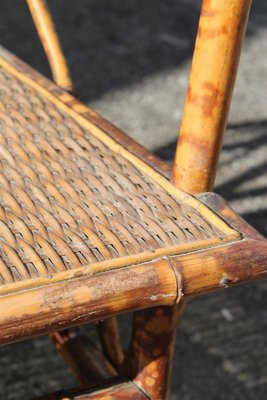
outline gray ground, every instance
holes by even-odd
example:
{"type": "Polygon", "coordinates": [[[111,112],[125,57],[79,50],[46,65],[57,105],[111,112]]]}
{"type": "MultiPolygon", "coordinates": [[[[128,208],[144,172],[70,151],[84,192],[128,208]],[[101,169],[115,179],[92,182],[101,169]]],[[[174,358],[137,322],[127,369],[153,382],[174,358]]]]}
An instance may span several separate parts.
{"type": "MultiPolygon", "coordinates": [[[[199,0],[54,0],[50,1],[70,64],[78,97],[103,114],[169,162],[172,158],[181,115],[200,2],[199,0]]],[[[245,400],[266,399],[267,395],[267,282],[263,281],[195,299],[188,304],[185,316],[178,332],[174,369],[172,399],[194,400],[211,399],[245,400]]],[[[263,233],[267,233],[267,117],[266,103],[267,83],[267,0],[254,0],[228,127],[215,189],[224,196],[236,210],[263,233]]],[[[36,340],[0,348],[0,399],[27,399],[59,387],[68,387],[76,382],[45,337],[36,340]]],[[[23,0],[1,0],[0,32],[2,44],[48,76],[49,70],[23,0]]]]}

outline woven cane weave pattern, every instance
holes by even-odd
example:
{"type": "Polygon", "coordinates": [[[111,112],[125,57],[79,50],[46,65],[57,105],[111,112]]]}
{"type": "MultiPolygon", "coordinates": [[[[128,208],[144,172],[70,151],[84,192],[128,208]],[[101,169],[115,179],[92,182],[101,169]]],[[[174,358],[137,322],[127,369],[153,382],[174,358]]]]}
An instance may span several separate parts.
{"type": "Polygon", "coordinates": [[[179,203],[153,180],[120,155],[112,153],[108,147],[43,96],[29,86],[21,82],[1,68],[0,73],[0,268],[0,280],[1,284],[43,276],[105,260],[195,241],[218,237],[223,234],[188,204],[179,203]]]}

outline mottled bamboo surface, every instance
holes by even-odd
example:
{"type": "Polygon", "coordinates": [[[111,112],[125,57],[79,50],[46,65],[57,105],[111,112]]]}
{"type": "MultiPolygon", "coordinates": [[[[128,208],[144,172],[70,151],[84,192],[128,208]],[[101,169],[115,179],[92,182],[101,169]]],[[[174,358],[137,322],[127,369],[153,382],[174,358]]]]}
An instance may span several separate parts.
{"type": "MultiPolygon", "coordinates": [[[[59,0],[51,4],[69,61],[76,88],[76,95],[168,161],[172,159],[185,92],[188,69],[200,1],[190,0],[145,0],[80,0],[75,4],[70,0],[64,0],[64,11],[59,0]]],[[[188,305],[184,319],[178,332],[174,368],[175,379],[172,389],[172,399],[199,400],[206,399],[227,400],[244,399],[265,399],[267,390],[267,339],[266,335],[267,315],[266,306],[267,282],[262,281],[192,300],[188,305]]],[[[230,203],[240,213],[263,234],[267,235],[267,124],[266,101],[267,62],[264,56],[267,51],[267,6],[265,0],[258,0],[253,3],[247,38],[244,47],[225,144],[221,159],[216,188],[230,203]]],[[[46,338],[12,345],[0,348],[0,398],[11,399],[26,399],[62,387],[73,386],[76,382],[46,338]]],[[[49,69],[47,65],[23,0],[10,1],[2,0],[1,5],[0,29],[2,44],[49,77],[49,69]]],[[[123,318],[123,331],[128,331],[129,319],[123,318]]]]}

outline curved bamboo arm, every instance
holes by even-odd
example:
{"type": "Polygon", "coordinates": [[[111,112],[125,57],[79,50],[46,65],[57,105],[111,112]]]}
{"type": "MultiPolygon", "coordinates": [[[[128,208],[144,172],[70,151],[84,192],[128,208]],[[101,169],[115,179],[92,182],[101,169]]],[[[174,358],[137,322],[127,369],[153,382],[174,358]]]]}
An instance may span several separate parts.
{"type": "Polygon", "coordinates": [[[54,81],[61,87],[68,91],[72,91],[73,87],[67,63],[62,50],[55,28],[53,21],[45,0],[27,0],[28,5],[35,25],[40,39],[48,59],[51,68],[54,81]]]}

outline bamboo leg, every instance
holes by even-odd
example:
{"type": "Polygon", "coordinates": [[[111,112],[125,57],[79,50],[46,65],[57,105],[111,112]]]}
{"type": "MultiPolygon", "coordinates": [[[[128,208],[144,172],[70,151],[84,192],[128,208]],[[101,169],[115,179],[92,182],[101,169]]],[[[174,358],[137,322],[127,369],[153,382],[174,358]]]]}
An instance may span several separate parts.
{"type": "Polygon", "coordinates": [[[134,325],[130,347],[130,352],[128,356],[128,362],[129,374],[136,384],[144,390],[152,400],[157,400],[164,399],[169,397],[172,366],[173,355],[175,342],[176,331],[177,325],[183,314],[184,306],[184,301],[181,301],[179,305],[174,307],[159,307],[151,309],[139,311],[134,314],[133,327],[134,325]]]}
{"type": "MultiPolygon", "coordinates": [[[[185,108],[175,160],[172,181],[176,186],[190,193],[204,192],[212,189],[224,130],[226,122],[237,70],[241,48],[251,3],[251,0],[203,0],[201,15],[192,66],[185,108]]],[[[136,383],[153,399],[161,400],[169,398],[172,357],[173,353],[176,324],[183,312],[184,303],[168,308],[159,307],[152,310],[136,312],[134,317],[133,332],[129,358],[130,374],[136,383]]]]}
{"type": "Polygon", "coordinates": [[[42,44],[47,55],[52,72],[53,78],[56,83],[61,87],[68,91],[72,91],[72,83],[69,71],[66,60],[63,53],[55,28],[53,21],[45,0],[27,0],[28,5],[42,44]]]}
{"type": "Polygon", "coordinates": [[[119,332],[117,319],[113,317],[102,321],[98,321],[97,327],[98,333],[103,351],[105,355],[114,367],[117,369],[120,367],[123,361],[124,357],[123,349],[122,349],[119,332]]]}
{"type": "Polygon", "coordinates": [[[78,334],[72,330],[65,330],[48,335],[48,336],[57,349],[61,354],[66,362],[74,372],[82,384],[86,384],[97,381],[101,381],[116,375],[116,371],[89,339],[83,335],[78,334]]]}

